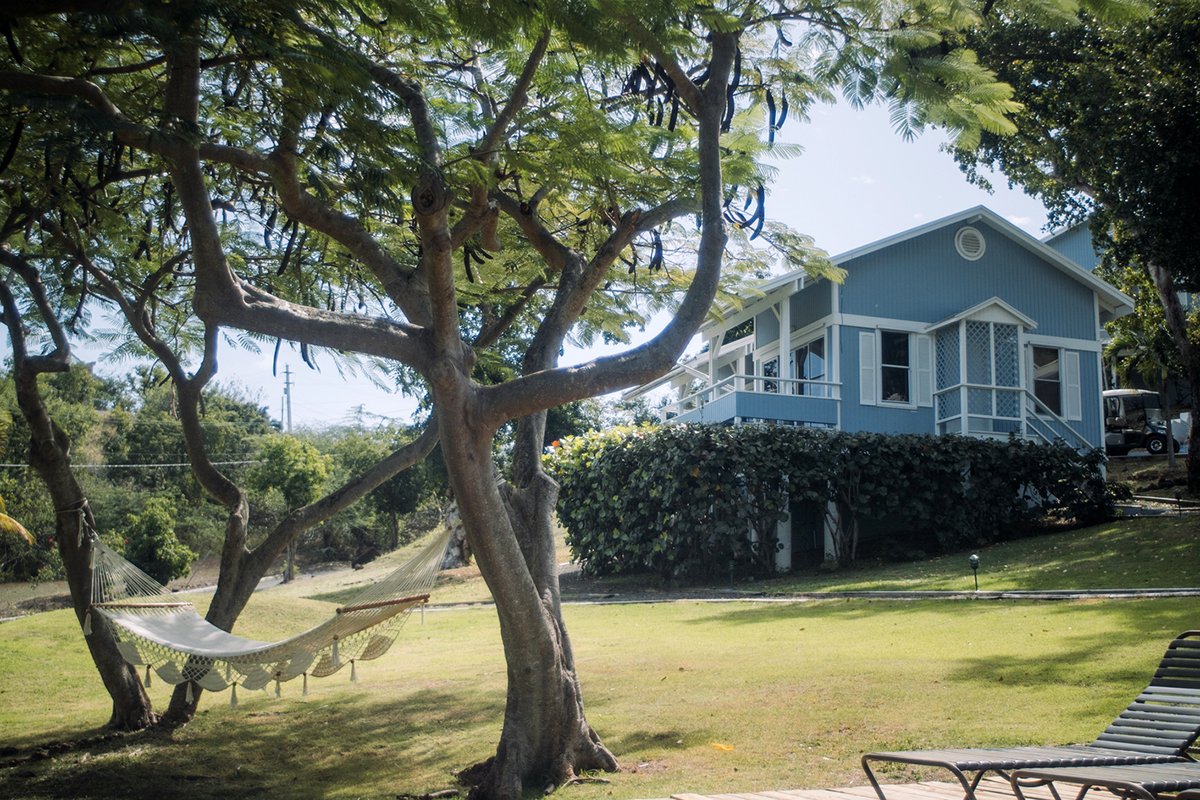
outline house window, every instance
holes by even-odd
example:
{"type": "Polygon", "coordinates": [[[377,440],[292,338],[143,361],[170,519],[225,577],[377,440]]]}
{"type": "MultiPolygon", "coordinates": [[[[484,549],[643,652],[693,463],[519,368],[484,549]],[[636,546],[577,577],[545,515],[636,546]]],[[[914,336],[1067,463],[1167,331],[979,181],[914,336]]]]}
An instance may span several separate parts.
{"type": "MultiPolygon", "coordinates": [[[[769,360],[762,362],[761,369],[764,378],[779,378],[779,358],[776,357],[769,360]]],[[[762,381],[762,391],[769,393],[778,393],[780,384],[776,381],[762,381]]]]}
{"type": "Polygon", "coordinates": [[[827,386],[821,385],[811,385],[806,381],[825,381],[826,377],[825,346],[825,339],[821,337],[797,348],[794,352],[795,377],[807,382],[800,385],[798,394],[821,397],[827,396],[827,386]]]}
{"type": "Polygon", "coordinates": [[[1055,348],[1040,347],[1034,346],[1033,351],[1034,393],[1036,397],[1044,406],[1057,415],[1062,415],[1062,384],[1060,364],[1060,351],[1055,348]]]}
{"type": "Polygon", "coordinates": [[[880,331],[881,400],[885,402],[910,403],[910,366],[909,333],[890,331],[880,331]]]}

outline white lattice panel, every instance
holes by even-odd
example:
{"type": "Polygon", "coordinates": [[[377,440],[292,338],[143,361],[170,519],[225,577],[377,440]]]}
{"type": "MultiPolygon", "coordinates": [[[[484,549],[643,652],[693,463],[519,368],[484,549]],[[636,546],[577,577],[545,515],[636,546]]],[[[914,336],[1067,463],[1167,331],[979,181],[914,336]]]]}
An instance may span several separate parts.
{"type": "Polygon", "coordinates": [[[943,389],[956,385],[960,382],[959,373],[960,358],[959,347],[959,334],[957,326],[952,326],[938,331],[935,341],[936,345],[936,385],[938,390],[943,389]]]}
{"type": "Polygon", "coordinates": [[[966,327],[966,341],[967,383],[992,385],[992,361],[991,322],[968,321],[966,327]]]}

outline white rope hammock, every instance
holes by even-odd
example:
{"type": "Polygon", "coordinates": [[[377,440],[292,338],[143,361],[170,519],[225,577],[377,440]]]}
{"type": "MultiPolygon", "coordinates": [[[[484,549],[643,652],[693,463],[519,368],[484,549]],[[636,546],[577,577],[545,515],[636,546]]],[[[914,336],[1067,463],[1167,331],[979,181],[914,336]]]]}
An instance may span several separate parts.
{"type": "Polygon", "coordinates": [[[263,689],[273,680],[277,697],[282,682],[303,676],[306,695],[308,676],[321,677],[331,675],[350,663],[352,681],[356,679],[355,662],[378,658],[389,649],[412,609],[426,602],[443,559],[448,539],[448,533],[438,535],[412,559],[335,610],[333,617],[309,630],[278,642],[262,642],[233,635],[204,620],[190,603],[180,601],[159,583],[97,539],[93,541],[92,586],[93,602],[84,620],[84,634],[90,636],[93,612],[111,624],[121,656],[133,666],[145,666],[145,683],[149,687],[152,671],[171,685],[187,682],[187,699],[191,701],[193,684],[211,692],[232,688],[231,705],[237,705],[237,686],[252,690],[263,689]]]}

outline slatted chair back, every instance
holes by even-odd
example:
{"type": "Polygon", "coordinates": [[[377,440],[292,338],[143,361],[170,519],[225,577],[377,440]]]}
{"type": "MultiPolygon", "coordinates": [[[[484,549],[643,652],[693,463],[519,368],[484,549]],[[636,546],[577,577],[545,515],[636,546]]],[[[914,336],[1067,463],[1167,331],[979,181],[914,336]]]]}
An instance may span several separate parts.
{"type": "Polygon", "coordinates": [[[1172,641],[1149,685],[1109,726],[1092,744],[1098,747],[1123,750],[1142,754],[1186,757],[1200,734],[1200,630],[1183,632],[1172,641]]]}

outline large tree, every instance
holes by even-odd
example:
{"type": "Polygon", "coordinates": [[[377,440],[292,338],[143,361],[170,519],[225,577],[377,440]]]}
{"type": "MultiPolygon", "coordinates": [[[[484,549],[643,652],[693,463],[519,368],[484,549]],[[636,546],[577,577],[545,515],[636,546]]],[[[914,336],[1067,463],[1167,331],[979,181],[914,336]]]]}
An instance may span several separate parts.
{"type": "MultiPolygon", "coordinates": [[[[994,5],[990,22],[971,41],[985,63],[1014,88],[1023,108],[1015,117],[1019,134],[1003,138],[985,134],[978,148],[956,152],[961,165],[977,180],[979,165],[995,168],[1047,204],[1054,222],[1065,223],[1090,218],[1094,238],[1113,270],[1127,264],[1146,271],[1155,287],[1162,310],[1161,319],[1180,353],[1191,388],[1194,421],[1200,408],[1200,348],[1189,339],[1186,314],[1177,293],[1200,290],[1200,227],[1194,223],[1200,211],[1200,152],[1194,137],[1200,122],[1200,4],[1194,0],[1158,0],[1149,11],[1134,4],[1123,15],[1084,13],[1068,25],[1044,25],[1045,19],[1013,12],[1002,3],[994,5]]],[[[1190,489],[1200,491],[1200,425],[1193,424],[1189,437],[1188,476],[1190,489]]]]}
{"type": "Polygon", "coordinates": [[[973,10],[958,4],[731,2],[708,6],[668,2],[529,3],[524,0],[446,3],[289,1],[132,3],[75,1],[9,4],[8,65],[0,73],[11,120],[29,113],[108,134],[127,160],[170,177],[164,194],[186,220],[186,253],[194,269],[193,307],[213,338],[218,325],[398,364],[416,379],[439,418],[443,458],[473,552],[496,601],[509,681],[503,732],[495,756],[471,773],[477,796],[511,798],[567,780],[584,769],[615,769],[617,762],[588,724],[560,603],[551,518],[557,489],[539,463],[547,409],[645,382],[669,369],[699,327],[719,287],[728,248],[753,266],[770,253],[816,268],[805,239],[766,219],[763,203],[771,172],[759,163],[784,120],[840,88],[861,102],[889,94],[901,128],[941,123],[974,141],[981,130],[1010,131],[1008,91],[942,35],[977,23],[973,10]],[[557,365],[568,336],[624,340],[650,307],[669,301],[674,314],[660,333],[625,352],[568,368],[557,365]],[[491,444],[502,425],[517,420],[510,470],[498,477],[491,444]],[[517,373],[498,377],[487,362],[520,363],[517,373]]]}
{"type": "MultiPolygon", "coordinates": [[[[127,321],[128,332],[116,352],[126,356],[139,353],[158,360],[172,385],[177,432],[198,485],[226,511],[218,585],[205,617],[223,630],[231,630],[255,587],[286,547],[307,529],[326,521],[429,453],[437,439],[432,420],[421,435],[370,462],[323,497],[314,491],[293,493],[287,513],[251,544],[249,493],[214,461],[212,454],[224,441],[205,420],[206,390],[217,371],[219,329],[196,320],[190,309],[193,273],[184,217],[171,211],[171,192],[161,165],[123,161],[122,146],[101,129],[85,126],[60,135],[51,119],[22,115],[10,132],[10,147],[3,164],[3,219],[0,230],[0,299],[13,347],[16,396],[30,434],[29,458],[48,490],[56,507],[55,536],[76,611],[83,621],[91,602],[90,555],[96,524],[84,491],[71,472],[71,435],[51,416],[38,376],[72,370],[69,331],[85,336],[92,306],[105,302],[127,321]],[[30,350],[42,339],[52,346],[40,355],[30,350]]],[[[159,720],[138,680],[117,652],[110,630],[97,625],[87,641],[97,669],[113,700],[112,726],[137,729],[159,720]]],[[[195,711],[201,691],[180,684],[162,720],[173,724],[187,721],[195,711]]]]}

